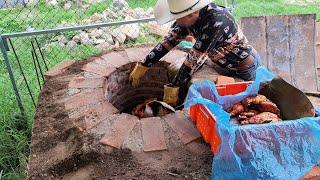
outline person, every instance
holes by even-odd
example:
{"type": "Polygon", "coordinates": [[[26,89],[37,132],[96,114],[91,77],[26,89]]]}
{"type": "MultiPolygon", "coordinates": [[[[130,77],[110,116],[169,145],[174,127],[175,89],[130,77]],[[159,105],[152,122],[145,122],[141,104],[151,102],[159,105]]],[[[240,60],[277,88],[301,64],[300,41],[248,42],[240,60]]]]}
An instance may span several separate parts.
{"type": "Polygon", "coordinates": [[[206,56],[218,65],[244,80],[254,80],[256,70],[260,65],[260,56],[253,47],[249,45],[245,36],[243,35],[234,18],[227,8],[217,5],[210,0],[158,0],[154,11],[156,20],[159,24],[163,24],[173,20],[176,20],[171,27],[169,32],[162,42],[156,45],[141,63],[137,63],[130,75],[129,78],[133,86],[138,86],[140,78],[147,72],[148,68],[157,62],[165,55],[183,40],[186,36],[191,35],[195,37],[196,41],[174,79],[172,83],[164,86],[164,94],[163,101],[173,106],[177,106],[179,94],[179,88],[187,83],[191,78],[193,73],[203,64],[204,56],[206,56]]]}

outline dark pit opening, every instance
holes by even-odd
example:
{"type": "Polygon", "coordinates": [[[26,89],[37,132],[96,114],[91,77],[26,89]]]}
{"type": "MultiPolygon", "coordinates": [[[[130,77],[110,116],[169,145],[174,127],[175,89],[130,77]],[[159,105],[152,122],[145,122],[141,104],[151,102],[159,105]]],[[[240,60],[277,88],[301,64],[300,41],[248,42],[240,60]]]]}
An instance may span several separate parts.
{"type": "Polygon", "coordinates": [[[108,77],[106,81],[105,94],[106,99],[116,107],[121,113],[125,113],[132,114],[133,109],[147,100],[154,98],[159,101],[162,101],[164,92],[163,87],[164,85],[169,83],[172,77],[168,69],[169,63],[162,61],[160,61],[148,70],[148,71],[143,77],[140,82],[140,87],[132,87],[129,81],[129,74],[133,69],[136,63],[127,64],[119,68],[108,77]]]}

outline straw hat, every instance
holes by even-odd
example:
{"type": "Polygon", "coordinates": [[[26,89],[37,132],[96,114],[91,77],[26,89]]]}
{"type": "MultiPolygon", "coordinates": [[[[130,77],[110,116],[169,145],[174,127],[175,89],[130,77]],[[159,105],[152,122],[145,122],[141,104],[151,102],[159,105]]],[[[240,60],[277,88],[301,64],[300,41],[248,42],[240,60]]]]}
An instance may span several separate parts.
{"type": "Polygon", "coordinates": [[[158,0],[154,10],[155,17],[158,23],[161,24],[167,23],[167,22],[181,18],[190,14],[198,10],[199,10],[207,5],[213,1],[211,0],[158,0]]]}

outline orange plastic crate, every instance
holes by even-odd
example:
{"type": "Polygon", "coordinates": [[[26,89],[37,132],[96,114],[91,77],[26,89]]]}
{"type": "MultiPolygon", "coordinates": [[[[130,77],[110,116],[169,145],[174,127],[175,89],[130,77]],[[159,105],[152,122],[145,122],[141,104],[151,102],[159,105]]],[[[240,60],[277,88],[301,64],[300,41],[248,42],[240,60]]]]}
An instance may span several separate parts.
{"type": "MultiPolygon", "coordinates": [[[[221,139],[216,128],[216,119],[215,117],[205,105],[200,104],[196,104],[196,105],[190,107],[190,116],[193,121],[196,125],[197,128],[201,134],[205,142],[209,143],[211,145],[211,149],[215,154],[218,152],[220,144],[221,144],[221,139]]],[[[217,86],[217,90],[220,96],[228,95],[232,95],[245,91],[247,87],[251,84],[252,84],[252,80],[248,82],[241,82],[233,83],[222,85],[217,86]]]]}

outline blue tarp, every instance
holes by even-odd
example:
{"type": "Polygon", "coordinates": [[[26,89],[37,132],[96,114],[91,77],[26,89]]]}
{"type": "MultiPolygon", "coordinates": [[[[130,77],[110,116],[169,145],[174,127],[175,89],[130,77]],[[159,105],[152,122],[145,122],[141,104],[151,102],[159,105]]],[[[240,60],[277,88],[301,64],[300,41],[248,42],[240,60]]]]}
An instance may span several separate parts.
{"type": "Polygon", "coordinates": [[[252,85],[247,88],[246,91],[235,95],[225,96],[219,96],[215,85],[211,81],[207,81],[193,84],[189,89],[185,104],[187,108],[198,103],[206,105],[217,119],[216,125],[222,142],[218,152],[213,159],[212,172],[212,179],[287,179],[289,180],[298,179],[307,173],[315,165],[320,164],[320,117],[307,118],[266,124],[256,125],[235,126],[230,124],[230,114],[223,110],[242,100],[249,95],[254,95],[258,93],[261,82],[272,80],[275,76],[264,67],[259,67],[257,71],[256,78],[252,85]]]}

